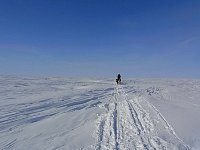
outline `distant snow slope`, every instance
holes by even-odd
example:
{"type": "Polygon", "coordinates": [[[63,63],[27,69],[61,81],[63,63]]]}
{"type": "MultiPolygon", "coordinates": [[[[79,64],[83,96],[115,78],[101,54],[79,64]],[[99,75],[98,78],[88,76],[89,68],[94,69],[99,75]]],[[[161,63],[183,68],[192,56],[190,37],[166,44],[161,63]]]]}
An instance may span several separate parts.
{"type": "Polygon", "coordinates": [[[106,79],[85,79],[63,78],[48,78],[0,76],[0,149],[7,150],[45,150],[43,149],[53,150],[57,149],[64,150],[83,149],[87,150],[91,149],[104,150],[116,149],[117,150],[134,149],[141,150],[145,149],[150,150],[159,149],[178,149],[182,150],[189,149],[200,149],[200,100],[200,81],[196,80],[189,80],[133,79],[124,81],[122,85],[115,85],[114,80],[106,79]]]}

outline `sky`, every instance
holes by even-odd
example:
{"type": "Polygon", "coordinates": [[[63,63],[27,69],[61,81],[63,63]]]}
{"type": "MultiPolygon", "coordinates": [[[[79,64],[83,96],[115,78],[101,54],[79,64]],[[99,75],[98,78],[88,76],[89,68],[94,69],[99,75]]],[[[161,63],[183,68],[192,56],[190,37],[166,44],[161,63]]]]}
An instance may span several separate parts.
{"type": "Polygon", "coordinates": [[[0,75],[30,75],[78,77],[111,77],[115,76],[119,73],[125,77],[151,77],[200,78],[200,0],[92,0],[4,0],[0,0],[0,75]]]}

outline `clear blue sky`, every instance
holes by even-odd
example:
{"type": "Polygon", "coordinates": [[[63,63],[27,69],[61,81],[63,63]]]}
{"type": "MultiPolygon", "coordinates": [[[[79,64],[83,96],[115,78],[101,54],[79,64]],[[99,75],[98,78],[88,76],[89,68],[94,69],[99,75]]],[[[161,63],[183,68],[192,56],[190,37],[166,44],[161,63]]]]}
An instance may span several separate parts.
{"type": "Polygon", "coordinates": [[[103,76],[108,77],[115,76],[118,72],[127,77],[189,77],[200,78],[200,0],[56,0],[2,0],[0,3],[0,74],[37,75],[64,76],[103,76]]]}

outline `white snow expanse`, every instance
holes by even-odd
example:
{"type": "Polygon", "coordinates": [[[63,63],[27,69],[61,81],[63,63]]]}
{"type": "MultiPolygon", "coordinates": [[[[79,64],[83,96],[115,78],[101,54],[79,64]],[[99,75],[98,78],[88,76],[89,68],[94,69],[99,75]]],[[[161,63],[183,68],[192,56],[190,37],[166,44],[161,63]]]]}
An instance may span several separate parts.
{"type": "Polygon", "coordinates": [[[200,148],[200,80],[136,79],[123,80],[123,85],[116,85],[113,79],[85,79],[63,78],[16,77],[12,76],[0,76],[0,149],[5,150],[73,150],[77,149],[86,150],[145,150],[185,150],[189,149],[196,150],[200,148]]]}

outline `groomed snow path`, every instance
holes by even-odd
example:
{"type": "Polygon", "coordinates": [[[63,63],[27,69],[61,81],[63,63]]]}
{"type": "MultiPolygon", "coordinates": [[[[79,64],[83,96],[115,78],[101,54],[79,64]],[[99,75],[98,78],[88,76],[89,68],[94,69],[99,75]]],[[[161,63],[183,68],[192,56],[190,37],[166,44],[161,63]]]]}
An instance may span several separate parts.
{"type": "Polygon", "coordinates": [[[96,145],[91,147],[91,149],[104,150],[165,150],[182,150],[191,149],[185,144],[184,144],[182,140],[178,138],[178,137],[173,129],[156,108],[147,101],[141,96],[130,97],[126,92],[122,85],[117,85],[113,94],[110,98],[108,103],[103,105],[107,111],[107,112],[99,116],[97,123],[97,131],[95,135],[96,139],[96,145]]]}

